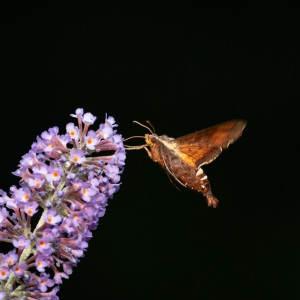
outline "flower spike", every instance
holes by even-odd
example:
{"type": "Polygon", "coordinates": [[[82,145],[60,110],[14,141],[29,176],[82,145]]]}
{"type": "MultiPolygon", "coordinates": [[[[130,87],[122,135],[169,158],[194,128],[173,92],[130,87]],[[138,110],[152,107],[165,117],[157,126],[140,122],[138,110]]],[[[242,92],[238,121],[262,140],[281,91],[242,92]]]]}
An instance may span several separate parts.
{"type": "Polygon", "coordinates": [[[0,189],[0,241],[10,244],[13,249],[7,253],[0,253],[0,299],[58,299],[59,285],[72,274],[73,269],[84,255],[93,232],[97,227],[99,220],[105,213],[108,202],[120,187],[120,176],[124,170],[126,155],[122,136],[116,133],[115,118],[105,116],[105,122],[95,130],[89,128],[94,125],[97,118],[89,112],[85,114],[83,108],[79,108],[71,116],[77,118],[78,124],[70,123],[66,124],[66,134],[60,135],[57,125],[43,132],[32,145],[30,150],[21,159],[18,168],[13,174],[21,178],[20,187],[12,186],[9,195],[4,191],[0,189]]]}

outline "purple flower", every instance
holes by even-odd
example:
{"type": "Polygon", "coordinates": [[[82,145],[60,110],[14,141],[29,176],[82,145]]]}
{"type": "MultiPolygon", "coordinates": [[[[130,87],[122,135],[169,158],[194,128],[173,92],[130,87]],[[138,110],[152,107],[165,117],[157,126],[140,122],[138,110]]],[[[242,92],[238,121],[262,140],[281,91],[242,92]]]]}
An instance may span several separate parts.
{"type": "Polygon", "coordinates": [[[13,195],[15,200],[18,202],[27,203],[29,201],[31,194],[30,189],[26,187],[25,188],[21,188],[16,190],[13,195]]]}
{"type": "Polygon", "coordinates": [[[106,124],[101,124],[99,128],[100,132],[100,133],[104,139],[107,139],[109,137],[113,134],[113,129],[112,125],[108,122],[104,123],[106,124]]]}
{"type": "Polygon", "coordinates": [[[24,275],[24,273],[27,268],[27,264],[23,263],[19,264],[17,264],[13,267],[13,271],[18,278],[19,278],[24,275]]]}
{"type": "Polygon", "coordinates": [[[68,123],[66,126],[66,130],[70,137],[74,140],[78,140],[78,139],[80,135],[79,128],[73,123],[68,123]]]}
{"type": "Polygon", "coordinates": [[[29,240],[23,235],[13,239],[12,241],[14,246],[19,249],[24,249],[29,246],[30,242],[30,240],[29,240]]]}
{"type": "Polygon", "coordinates": [[[54,276],[54,280],[56,284],[61,284],[62,282],[62,278],[68,279],[69,277],[66,273],[62,272],[56,272],[54,276]]]}
{"type": "Polygon", "coordinates": [[[96,119],[97,118],[90,113],[85,113],[83,116],[82,122],[85,124],[89,124],[90,125],[94,123],[96,119]]]}
{"type": "Polygon", "coordinates": [[[84,201],[89,202],[93,199],[91,198],[97,194],[100,191],[89,183],[87,182],[85,183],[83,183],[82,186],[81,191],[80,191],[82,196],[81,196],[84,201]]]}
{"type": "Polygon", "coordinates": [[[42,132],[41,136],[42,138],[42,139],[51,141],[53,137],[54,137],[58,134],[59,130],[60,129],[56,126],[52,128],[48,128],[50,129],[47,131],[42,132]]]}
{"type": "Polygon", "coordinates": [[[113,164],[108,163],[105,170],[105,174],[112,180],[113,183],[117,182],[116,183],[120,181],[119,168],[116,164],[112,163],[113,164]]]}
{"type": "Polygon", "coordinates": [[[51,209],[47,212],[44,212],[43,215],[43,217],[46,223],[54,225],[56,225],[61,222],[62,218],[58,213],[57,215],[57,211],[55,209],[51,209]]]}
{"type": "Polygon", "coordinates": [[[84,153],[84,151],[80,149],[74,149],[76,150],[71,150],[70,153],[70,159],[73,163],[77,164],[81,164],[84,163],[85,159],[86,159],[84,153]]]}
{"type": "Polygon", "coordinates": [[[48,171],[46,175],[46,180],[49,182],[56,182],[60,180],[64,172],[64,171],[61,167],[53,166],[49,166],[48,169],[48,171]]]}
{"type": "Polygon", "coordinates": [[[25,204],[24,207],[24,211],[27,215],[32,216],[37,213],[37,209],[39,205],[37,202],[33,201],[30,202],[25,204]]]}
{"type": "Polygon", "coordinates": [[[37,240],[36,243],[36,248],[38,252],[46,256],[51,255],[54,251],[54,250],[51,246],[51,240],[48,238],[43,237],[43,238],[37,240]]]}
{"type": "Polygon", "coordinates": [[[53,280],[49,278],[50,276],[49,274],[45,274],[45,275],[40,277],[39,279],[38,277],[38,283],[39,281],[38,287],[42,292],[46,292],[48,288],[48,287],[52,287],[55,283],[54,280],[53,280]]]}
{"type": "Polygon", "coordinates": [[[35,173],[31,175],[33,176],[29,178],[28,179],[28,184],[30,188],[40,189],[42,188],[45,181],[45,179],[43,175],[44,174],[39,173],[35,173]]]}
{"type": "Polygon", "coordinates": [[[108,202],[119,188],[126,157],[122,136],[115,131],[117,125],[114,118],[110,116],[106,117],[104,124],[100,124],[96,131],[89,128],[98,119],[89,112],[85,114],[83,108],[78,108],[71,116],[77,118],[78,126],[69,122],[66,127],[66,134],[59,134],[59,128],[55,126],[42,133],[31,146],[30,150],[21,159],[18,168],[13,174],[21,178],[21,187],[14,186],[10,187],[10,195],[0,189],[0,242],[10,243],[16,248],[6,254],[0,253],[0,277],[1,281],[0,300],[5,298],[16,299],[24,298],[24,292],[29,299],[58,299],[59,285],[72,274],[74,268],[83,256],[88,247],[89,241],[92,237],[92,231],[97,228],[99,220],[105,213],[108,202]],[[32,217],[41,219],[31,225],[32,217]],[[102,155],[103,151],[112,151],[109,155],[102,155]]]}
{"type": "Polygon", "coordinates": [[[4,222],[7,218],[8,214],[9,216],[8,210],[4,207],[2,207],[0,211],[0,226],[1,228],[1,224],[4,224],[4,222]]]}
{"type": "Polygon", "coordinates": [[[46,268],[53,264],[53,258],[51,257],[40,254],[36,257],[36,258],[35,262],[37,270],[42,273],[45,272],[45,268],[46,268]]]}
{"type": "Polygon", "coordinates": [[[37,158],[36,157],[36,152],[32,151],[30,151],[24,155],[23,156],[20,162],[20,165],[26,167],[32,166],[38,162],[37,158]]]}
{"type": "Polygon", "coordinates": [[[84,112],[83,108],[80,108],[76,109],[76,110],[75,114],[71,114],[70,116],[77,118],[83,119],[82,118],[84,112]]]}
{"type": "Polygon", "coordinates": [[[5,255],[5,260],[8,265],[11,266],[15,264],[17,262],[18,256],[15,251],[11,251],[5,255]]]}
{"type": "Polygon", "coordinates": [[[8,277],[10,273],[10,270],[8,266],[0,266],[0,280],[6,280],[8,277]]]}
{"type": "Polygon", "coordinates": [[[90,150],[94,150],[96,145],[99,143],[99,138],[98,134],[94,131],[93,130],[89,130],[87,134],[84,139],[86,147],[90,150]]]}

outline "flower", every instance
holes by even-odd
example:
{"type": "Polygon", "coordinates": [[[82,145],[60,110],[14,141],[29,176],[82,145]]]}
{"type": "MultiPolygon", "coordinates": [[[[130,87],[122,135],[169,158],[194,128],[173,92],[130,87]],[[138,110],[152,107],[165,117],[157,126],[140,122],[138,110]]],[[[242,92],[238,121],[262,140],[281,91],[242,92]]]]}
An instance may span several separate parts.
{"type": "Polygon", "coordinates": [[[110,116],[106,117],[104,123],[99,125],[98,129],[93,130],[89,127],[94,124],[97,118],[90,113],[84,113],[83,108],[79,108],[71,116],[77,118],[78,126],[73,123],[66,124],[66,134],[60,136],[59,128],[55,126],[42,133],[31,146],[30,150],[21,159],[18,168],[13,174],[21,178],[20,187],[12,186],[9,194],[0,189],[0,242],[10,243],[14,249],[5,254],[0,252],[0,299],[58,299],[59,285],[73,273],[73,269],[84,255],[88,247],[88,243],[92,236],[91,232],[97,228],[99,220],[105,213],[108,202],[119,189],[121,177],[125,164],[126,155],[122,136],[116,132],[117,125],[114,118],[110,116]]]}

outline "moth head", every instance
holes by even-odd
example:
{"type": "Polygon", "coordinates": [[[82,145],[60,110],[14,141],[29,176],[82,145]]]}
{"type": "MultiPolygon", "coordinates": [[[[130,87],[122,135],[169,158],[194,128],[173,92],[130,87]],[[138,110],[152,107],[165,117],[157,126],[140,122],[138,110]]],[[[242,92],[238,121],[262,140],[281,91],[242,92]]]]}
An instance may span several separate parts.
{"type": "Polygon", "coordinates": [[[157,143],[157,140],[158,138],[156,134],[145,134],[145,140],[147,144],[147,145],[152,146],[157,143]]]}

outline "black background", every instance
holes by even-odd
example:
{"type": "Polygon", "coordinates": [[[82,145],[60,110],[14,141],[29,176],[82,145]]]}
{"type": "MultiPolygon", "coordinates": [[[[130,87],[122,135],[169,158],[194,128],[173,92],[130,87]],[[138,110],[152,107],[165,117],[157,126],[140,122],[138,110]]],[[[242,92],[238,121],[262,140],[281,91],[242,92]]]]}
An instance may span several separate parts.
{"type": "MultiPolygon", "coordinates": [[[[106,215],[102,218],[86,253],[71,277],[62,284],[59,299],[151,299],[155,297],[191,299],[299,299],[299,196],[298,192],[299,132],[299,79],[299,11],[285,3],[267,6],[250,3],[204,4],[164,4],[156,2],[107,2],[98,5],[87,1],[83,4],[44,3],[35,1],[28,4],[19,4],[2,10],[2,78],[3,94],[1,98],[1,188],[8,191],[10,186],[18,183],[18,178],[10,173],[16,170],[21,156],[27,152],[37,136],[50,127],[59,126],[61,134],[65,132],[65,124],[75,120],[69,116],[81,107],[97,116],[97,122],[103,122],[106,113],[115,117],[119,132],[125,137],[145,134],[145,129],[131,122],[150,120],[158,133],[176,137],[231,119],[242,118],[248,121],[243,136],[215,161],[203,168],[210,180],[214,194],[221,200],[217,209],[207,207],[205,200],[200,194],[174,187],[162,169],[150,160],[144,150],[128,152],[120,190],[110,202],[106,215]]],[[[132,144],[139,144],[143,140],[132,140],[132,144]]]]}

